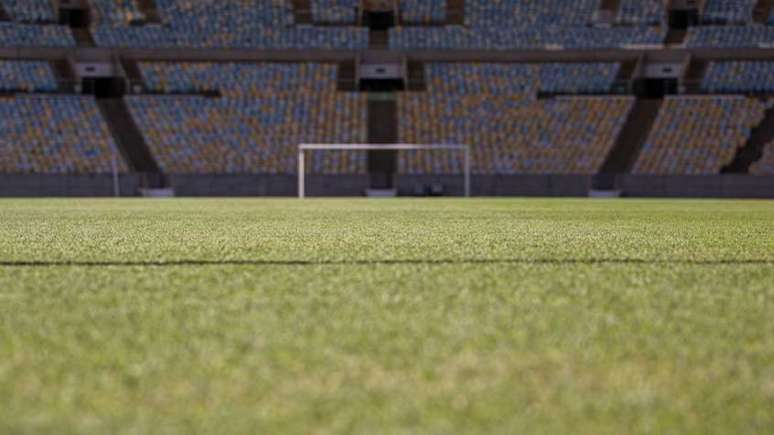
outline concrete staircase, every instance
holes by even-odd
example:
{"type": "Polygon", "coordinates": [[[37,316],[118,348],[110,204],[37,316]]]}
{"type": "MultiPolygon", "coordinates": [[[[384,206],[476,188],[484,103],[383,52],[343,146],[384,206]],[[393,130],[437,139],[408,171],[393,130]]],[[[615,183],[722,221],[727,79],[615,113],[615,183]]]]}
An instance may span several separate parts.
{"type": "Polygon", "coordinates": [[[706,73],[708,62],[703,60],[692,59],[684,78],[684,82],[686,89],[686,93],[691,94],[696,94],[701,93],[701,83],[706,73]]]}
{"type": "Polygon", "coordinates": [[[143,188],[160,188],[164,186],[164,178],[162,173],[133,118],[123,98],[96,99],[100,110],[108,125],[112,135],[122,155],[132,171],[143,175],[143,188]]]}
{"type": "Polygon", "coordinates": [[[465,0],[447,0],[446,12],[447,20],[446,24],[453,25],[465,25],[465,0]]]}
{"type": "Polygon", "coordinates": [[[92,35],[88,28],[70,28],[75,40],[78,47],[95,47],[96,45],[92,35]]]}
{"type": "Polygon", "coordinates": [[[387,49],[389,45],[389,34],[387,30],[381,30],[371,29],[369,32],[369,48],[374,49],[387,49]]]}
{"type": "MultiPolygon", "coordinates": [[[[368,109],[368,142],[374,144],[395,144],[398,139],[398,112],[396,94],[392,93],[377,94],[369,94],[368,109]]],[[[395,191],[394,175],[397,171],[397,152],[388,150],[382,151],[368,151],[368,169],[371,189],[386,191],[395,191]]]]}
{"type": "Polygon", "coordinates": [[[137,5],[140,10],[145,16],[146,22],[151,23],[161,23],[161,19],[160,15],[158,11],[157,5],[155,0],[137,0],[137,5]]]}
{"type": "Polygon", "coordinates": [[[733,161],[728,165],[722,169],[721,173],[726,174],[748,174],[751,165],[757,161],[762,157],[765,145],[774,141],[774,108],[766,111],[765,117],[761,124],[753,130],[745,146],[739,149],[733,161]]]}
{"type": "Polygon", "coordinates": [[[69,61],[65,59],[50,60],[49,62],[58,83],[59,92],[60,91],[71,93],[74,92],[74,86],[76,83],[76,76],[69,61]]]}
{"type": "Polygon", "coordinates": [[[770,0],[758,0],[753,10],[753,18],[754,22],[761,24],[766,24],[772,8],[774,5],[774,1],[770,0]]]}
{"type": "Polygon", "coordinates": [[[615,17],[620,9],[620,0],[601,0],[599,11],[608,11],[615,17]]]}
{"type": "Polygon", "coordinates": [[[637,100],[628,116],[627,120],[612,149],[595,178],[593,186],[595,190],[614,190],[617,175],[629,173],[637,159],[648,137],[662,105],[663,99],[643,99],[637,100]]]}
{"type": "Polygon", "coordinates": [[[669,45],[680,45],[684,43],[687,36],[688,31],[684,29],[669,28],[664,42],[669,45]]]}
{"type": "Polygon", "coordinates": [[[11,17],[7,14],[2,5],[1,3],[0,5],[0,22],[5,21],[11,21],[11,17]]]}
{"type": "Polygon", "coordinates": [[[407,65],[407,81],[406,87],[408,91],[426,91],[427,88],[424,65],[422,62],[408,60],[407,65]]]}
{"type": "Polygon", "coordinates": [[[294,20],[296,24],[313,24],[313,20],[311,4],[310,0],[292,0],[292,3],[294,15],[294,20]]]}
{"type": "Polygon", "coordinates": [[[337,87],[338,91],[349,92],[356,91],[358,90],[358,86],[356,74],[356,60],[346,60],[348,61],[343,61],[338,64],[337,83],[337,87]]]}

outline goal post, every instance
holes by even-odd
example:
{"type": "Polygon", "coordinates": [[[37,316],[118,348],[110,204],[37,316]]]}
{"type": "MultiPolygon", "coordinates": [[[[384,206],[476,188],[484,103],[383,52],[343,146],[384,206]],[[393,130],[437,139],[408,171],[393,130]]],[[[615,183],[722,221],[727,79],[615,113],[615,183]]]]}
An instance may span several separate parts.
{"type": "Polygon", "coordinates": [[[470,147],[467,145],[445,144],[426,145],[420,144],[300,144],[298,147],[298,198],[306,198],[306,191],[305,187],[306,181],[305,155],[307,151],[321,150],[326,151],[381,151],[386,150],[399,151],[422,150],[453,150],[463,152],[464,156],[463,171],[464,169],[464,193],[465,197],[471,197],[471,170],[470,147]]]}

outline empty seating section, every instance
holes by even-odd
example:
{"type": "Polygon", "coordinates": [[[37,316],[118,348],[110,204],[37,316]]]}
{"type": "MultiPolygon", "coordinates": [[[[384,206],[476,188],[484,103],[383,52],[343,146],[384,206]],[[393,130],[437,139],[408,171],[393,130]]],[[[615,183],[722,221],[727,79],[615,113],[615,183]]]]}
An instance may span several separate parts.
{"type": "MultiPolygon", "coordinates": [[[[601,66],[596,64],[439,64],[427,65],[429,93],[402,93],[399,98],[399,140],[408,143],[427,143],[468,144],[472,146],[472,171],[478,174],[553,173],[576,174],[590,174],[598,171],[622,128],[634,101],[633,97],[563,97],[538,101],[535,96],[546,78],[565,77],[557,83],[545,83],[546,88],[554,88],[608,90],[618,67],[614,64],[601,66]],[[588,73],[601,71],[606,80],[580,74],[584,70],[588,73]]],[[[462,153],[451,151],[417,151],[399,153],[399,172],[406,174],[459,173],[462,169],[462,153]]]]}
{"type": "Polygon", "coordinates": [[[235,97],[257,95],[268,92],[282,92],[286,93],[303,91],[316,92],[335,92],[337,69],[335,65],[310,63],[186,63],[164,62],[141,62],[139,66],[145,85],[152,90],[167,93],[199,93],[207,91],[220,91],[223,95],[235,97]]]}
{"type": "Polygon", "coordinates": [[[281,49],[300,48],[306,49],[321,48],[357,49],[368,47],[368,32],[366,28],[356,27],[329,27],[295,26],[291,2],[283,0],[155,0],[163,23],[132,26],[115,22],[98,24],[91,29],[98,46],[123,47],[148,47],[277,48],[281,49]]]}
{"type": "MultiPolygon", "coordinates": [[[[480,95],[425,95],[417,93],[406,93],[399,98],[400,141],[411,143],[471,144],[472,171],[477,174],[592,174],[598,171],[615,142],[633,103],[633,97],[566,97],[536,101],[525,106],[519,97],[480,95]]],[[[462,172],[462,154],[454,151],[432,152],[402,152],[399,157],[399,172],[405,174],[449,174],[462,172]]]]}
{"type": "Polygon", "coordinates": [[[549,93],[604,93],[609,92],[616,78],[620,65],[616,63],[552,63],[534,64],[512,63],[431,63],[426,65],[426,75],[430,92],[441,94],[469,94],[520,95],[534,99],[538,91],[549,93]]]}
{"type": "Polygon", "coordinates": [[[14,48],[35,47],[72,47],[76,45],[75,41],[68,27],[52,24],[57,21],[57,14],[54,9],[52,0],[0,0],[3,9],[12,21],[0,21],[0,47],[14,48]]]}
{"type": "Polygon", "coordinates": [[[725,61],[710,63],[702,81],[702,89],[707,92],[718,93],[774,93],[774,62],[760,61],[725,61]]]}
{"type": "Polygon", "coordinates": [[[663,24],[666,19],[666,12],[663,0],[621,0],[616,21],[622,24],[647,25],[654,25],[663,24]]]}
{"type": "Polygon", "coordinates": [[[401,20],[406,23],[443,23],[446,19],[446,0],[401,0],[399,3],[399,8],[401,20]]]}
{"type": "Polygon", "coordinates": [[[606,28],[592,26],[595,14],[600,6],[600,0],[581,0],[570,2],[562,0],[529,1],[505,0],[494,2],[487,0],[467,0],[465,4],[466,26],[424,27],[399,27],[390,30],[390,47],[398,49],[454,49],[485,49],[496,50],[525,49],[552,46],[560,46],[565,48],[586,49],[623,46],[630,44],[659,44],[663,42],[665,31],[664,27],[651,25],[621,26],[606,28]]]}
{"type": "Polygon", "coordinates": [[[57,13],[55,13],[53,0],[0,0],[3,8],[6,12],[14,21],[21,22],[56,22],[57,13]]]}
{"type": "MultiPolygon", "coordinates": [[[[162,169],[168,173],[234,174],[239,173],[291,174],[297,172],[297,145],[304,143],[361,143],[366,141],[366,94],[339,92],[335,90],[335,66],[320,64],[142,64],[141,69],[149,87],[168,92],[186,92],[217,88],[223,93],[222,99],[196,96],[135,96],[126,98],[132,114],[162,169]]],[[[364,174],[366,169],[366,155],[362,152],[314,152],[308,167],[310,172],[329,174],[364,174]]]]}
{"type": "Polygon", "coordinates": [[[686,40],[686,46],[693,48],[734,48],[757,47],[774,47],[774,27],[770,26],[751,25],[747,26],[736,25],[734,26],[707,26],[689,27],[688,34],[686,40]]]}
{"type": "Polygon", "coordinates": [[[620,67],[619,63],[545,63],[538,66],[540,91],[547,93],[562,93],[585,94],[605,93],[609,92],[615,81],[620,67]]]}
{"type": "Polygon", "coordinates": [[[44,61],[8,61],[0,60],[0,91],[41,92],[57,91],[58,86],[52,70],[48,62],[44,61]]]}
{"type": "Polygon", "coordinates": [[[347,24],[354,24],[357,20],[357,10],[361,0],[312,0],[312,12],[314,21],[322,23],[347,24]]]}
{"type": "MultiPolygon", "coordinates": [[[[114,143],[103,118],[93,97],[69,96],[20,96],[8,98],[0,98],[0,173],[41,173],[60,174],[105,173],[111,172],[114,143]]],[[[118,155],[117,161],[119,170],[126,173],[127,167],[118,155]]]]}
{"type": "Polygon", "coordinates": [[[738,23],[742,24],[747,23],[751,23],[753,18],[753,10],[758,0],[707,0],[702,15],[702,21],[709,23],[738,23]]]}
{"type": "Polygon", "coordinates": [[[139,8],[135,0],[89,0],[92,7],[93,15],[93,20],[98,23],[108,23],[125,24],[144,21],[146,17],[139,8]]]}
{"type": "Polygon", "coordinates": [[[756,100],[738,96],[701,96],[699,97],[668,97],[664,102],[651,132],[633,169],[634,174],[673,175],[705,175],[718,174],[722,168],[732,161],[739,148],[745,145],[753,128],[761,122],[764,116],[765,106],[756,100]]]}
{"type": "Polygon", "coordinates": [[[68,27],[56,25],[42,25],[24,24],[12,22],[0,22],[0,46],[5,47],[74,47],[76,43],[68,27]]]}

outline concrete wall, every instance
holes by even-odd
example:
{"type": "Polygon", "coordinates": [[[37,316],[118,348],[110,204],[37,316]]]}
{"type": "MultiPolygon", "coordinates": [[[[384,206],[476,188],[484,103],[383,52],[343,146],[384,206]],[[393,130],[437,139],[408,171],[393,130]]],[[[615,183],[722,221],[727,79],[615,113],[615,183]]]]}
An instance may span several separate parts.
{"type": "MultiPolygon", "coordinates": [[[[74,175],[6,174],[0,174],[0,197],[107,197],[114,196],[113,177],[108,174],[74,175]]],[[[134,196],[139,193],[140,177],[136,175],[122,175],[119,179],[120,193],[125,196],[134,196]]]]}
{"type": "Polygon", "coordinates": [[[761,198],[774,199],[774,176],[723,175],[719,176],[634,176],[628,175],[619,177],[618,185],[626,197],[671,197],[714,198],[761,198]]]}
{"type": "MultiPolygon", "coordinates": [[[[636,176],[629,175],[619,177],[617,184],[626,197],[764,198],[774,199],[774,177],[759,177],[734,175],[712,176],[636,176]]],[[[297,178],[293,175],[171,175],[166,177],[178,196],[281,196],[292,197],[297,195],[297,178]]],[[[112,178],[108,175],[0,175],[0,197],[104,197],[113,196],[112,178]]],[[[474,196],[539,196],[586,197],[590,186],[591,177],[582,175],[515,175],[511,176],[472,176],[472,192],[474,196]]],[[[368,186],[369,179],[366,175],[344,176],[311,175],[307,177],[307,196],[362,196],[368,186]]],[[[463,176],[399,176],[396,180],[400,195],[412,196],[418,188],[441,182],[446,196],[462,196],[464,189],[463,176]]],[[[122,196],[138,196],[141,181],[138,175],[125,175],[119,178],[122,196]]]]}

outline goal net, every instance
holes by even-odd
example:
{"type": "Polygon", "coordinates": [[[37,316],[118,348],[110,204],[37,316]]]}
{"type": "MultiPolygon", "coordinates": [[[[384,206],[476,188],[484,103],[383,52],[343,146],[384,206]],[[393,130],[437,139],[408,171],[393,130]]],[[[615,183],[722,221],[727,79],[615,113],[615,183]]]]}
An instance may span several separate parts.
{"type": "Polygon", "coordinates": [[[305,155],[307,151],[372,151],[385,150],[400,151],[423,150],[452,150],[464,153],[463,171],[464,183],[464,193],[465,197],[470,197],[471,191],[471,178],[470,149],[469,145],[435,144],[430,145],[428,144],[300,144],[298,147],[298,197],[303,199],[306,195],[306,180],[305,155]]]}

